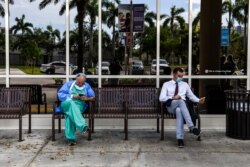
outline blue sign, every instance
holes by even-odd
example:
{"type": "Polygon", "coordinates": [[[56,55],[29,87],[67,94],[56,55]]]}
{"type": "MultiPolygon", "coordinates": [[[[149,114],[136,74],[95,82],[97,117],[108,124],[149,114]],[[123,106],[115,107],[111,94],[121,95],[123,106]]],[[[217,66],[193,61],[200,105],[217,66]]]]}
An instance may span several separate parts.
{"type": "Polygon", "coordinates": [[[222,28],[221,31],[221,46],[229,46],[229,30],[226,28],[222,28]]]}

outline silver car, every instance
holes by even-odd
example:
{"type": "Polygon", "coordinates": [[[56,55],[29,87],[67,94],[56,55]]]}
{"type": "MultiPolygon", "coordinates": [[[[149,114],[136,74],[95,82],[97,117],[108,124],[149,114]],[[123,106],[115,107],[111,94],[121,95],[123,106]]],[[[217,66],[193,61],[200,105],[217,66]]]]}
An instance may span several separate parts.
{"type": "MultiPolygon", "coordinates": [[[[110,73],[110,68],[109,70],[110,63],[107,61],[102,61],[101,64],[101,70],[103,75],[109,75],[110,73]]],[[[99,68],[98,63],[95,68],[95,74],[98,75],[98,72],[99,68]]]]}
{"type": "MultiPolygon", "coordinates": [[[[164,73],[164,69],[167,67],[169,67],[168,62],[164,59],[160,59],[159,62],[160,70],[160,74],[163,74],[164,73]]],[[[153,59],[152,63],[151,64],[150,73],[151,75],[155,75],[156,73],[156,59],[153,59]]]]}
{"type": "Polygon", "coordinates": [[[132,75],[143,75],[144,73],[144,69],[143,62],[140,60],[133,60],[132,65],[132,75]]]}
{"type": "MultiPolygon", "coordinates": [[[[66,74],[66,62],[62,61],[53,61],[53,62],[46,64],[41,64],[40,71],[40,72],[50,74],[66,74]]],[[[77,70],[77,66],[75,66],[71,64],[69,64],[70,70],[70,74],[74,74],[74,71],[77,70]]],[[[85,71],[83,66],[83,72],[85,71]]]]}

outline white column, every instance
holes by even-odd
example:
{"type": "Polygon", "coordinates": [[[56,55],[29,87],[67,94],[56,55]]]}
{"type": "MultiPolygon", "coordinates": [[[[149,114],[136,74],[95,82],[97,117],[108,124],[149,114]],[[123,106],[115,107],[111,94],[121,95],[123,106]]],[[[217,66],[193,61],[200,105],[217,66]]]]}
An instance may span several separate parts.
{"type": "MultiPolygon", "coordinates": [[[[247,52],[247,56],[246,54],[247,58],[247,90],[250,90],[250,41],[249,34],[250,30],[249,25],[250,17],[248,17],[247,32],[248,37],[247,52]]],[[[248,3],[248,12],[250,8],[250,3],[248,3]]]]}
{"type": "Polygon", "coordinates": [[[156,83],[156,87],[159,88],[160,84],[160,77],[159,79],[160,71],[159,65],[160,53],[160,0],[156,0],[157,6],[156,4],[157,17],[156,24],[157,28],[156,37],[157,35],[156,50],[156,60],[157,58],[156,65],[156,76],[157,74],[156,83]]]}
{"type": "Polygon", "coordinates": [[[102,53],[102,0],[99,0],[98,3],[98,68],[99,66],[98,71],[98,88],[101,88],[101,80],[102,82],[101,73],[101,69],[102,53]]]}
{"type": "Polygon", "coordinates": [[[9,4],[8,0],[5,0],[5,6],[4,4],[5,12],[5,40],[6,38],[5,43],[5,58],[6,60],[5,65],[6,67],[5,66],[6,72],[6,87],[9,87],[10,85],[10,80],[9,76],[10,74],[9,53],[9,4]]]}
{"type": "Polygon", "coordinates": [[[66,11],[65,15],[66,23],[66,81],[69,81],[69,74],[70,76],[69,69],[69,36],[70,24],[70,20],[69,5],[69,0],[66,0],[66,11]]]}
{"type": "Polygon", "coordinates": [[[189,33],[188,48],[188,82],[191,86],[192,78],[191,80],[192,70],[192,1],[194,0],[189,0],[189,6],[188,15],[189,29],[189,33]]]}

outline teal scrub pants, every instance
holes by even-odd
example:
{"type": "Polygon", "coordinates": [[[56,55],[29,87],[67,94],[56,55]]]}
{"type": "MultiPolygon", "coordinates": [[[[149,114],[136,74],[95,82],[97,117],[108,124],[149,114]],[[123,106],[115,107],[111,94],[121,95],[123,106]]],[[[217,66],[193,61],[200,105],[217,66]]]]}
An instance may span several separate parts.
{"type": "Polygon", "coordinates": [[[83,103],[80,101],[71,99],[71,100],[62,101],[61,106],[65,115],[65,135],[68,140],[76,140],[76,134],[75,136],[76,129],[81,132],[83,132],[87,126],[86,122],[82,115],[82,110],[84,103],[83,103]]]}

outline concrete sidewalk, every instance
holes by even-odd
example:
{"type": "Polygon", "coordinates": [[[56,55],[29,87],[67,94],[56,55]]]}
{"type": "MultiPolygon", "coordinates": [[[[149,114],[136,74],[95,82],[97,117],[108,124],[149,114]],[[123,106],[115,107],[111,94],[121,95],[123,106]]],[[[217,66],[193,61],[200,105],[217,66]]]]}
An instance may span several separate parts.
{"type": "Polygon", "coordinates": [[[202,141],[196,141],[193,135],[186,133],[185,140],[185,147],[182,149],[177,148],[177,144],[174,131],[165,131],[165,141],[160,141],[160,135],[152,130],[129,130],[129,141],[124,141],[124,133],[120,130],[98,130],[92,135],[93,141],[87,141],[87,135],[78,134],[78,141],[76,146],[68,146],[63,134],[56,134],[57,141],[52,142],[50,137],[51,135],[51,130],[35,130],[30,134],[24,133],[24,142],[18,142],[18,130],[0,130],[0,167],[34,167],[63,166],[67,167],[71,166],[78,167],[82,166],[87,167],[101,167],[105,166],[122,167],[163,167],[167,166],[176,167],[182,166],[189,167],[213,167],[217,166],[222,167],[250,167],[250,141],[238,140],[226,137],[224,131],[203,131],[202,136],[202,141]]]}

